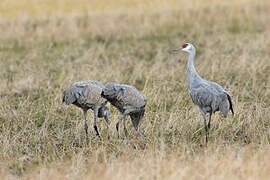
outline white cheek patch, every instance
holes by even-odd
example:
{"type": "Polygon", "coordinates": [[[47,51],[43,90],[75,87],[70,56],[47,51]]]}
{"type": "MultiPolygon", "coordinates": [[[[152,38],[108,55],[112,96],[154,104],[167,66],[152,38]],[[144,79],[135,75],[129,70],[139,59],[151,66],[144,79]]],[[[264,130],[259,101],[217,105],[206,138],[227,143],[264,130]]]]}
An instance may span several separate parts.
{"type": "Polygon", "coordinates": [[[184,51],[188,51],[190,49],[188,45],[187,47],[183,48],[184,51]]]}

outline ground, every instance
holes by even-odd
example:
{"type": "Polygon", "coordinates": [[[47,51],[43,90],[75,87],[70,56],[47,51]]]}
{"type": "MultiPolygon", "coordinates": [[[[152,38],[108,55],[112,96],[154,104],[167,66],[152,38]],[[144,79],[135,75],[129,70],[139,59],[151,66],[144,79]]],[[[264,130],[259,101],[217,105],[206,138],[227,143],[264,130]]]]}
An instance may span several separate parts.
{"type": "Polygon", "coordinates": [[[61,0],[27,1],[6,0],[0,2],[0,163],[0,177],[7,179],[166,179],[268,179],[270,175],[270,152],[269,148],[270,138],[270,26],[270,4],[268,0],[255,1],[247,0],[218,2],[213,0],[200,1],[172,0],[136,1],[110,0],[112,1],[61,0]],[[88,116],[91,132],[89,145],[85,141],[82,112],[74,106],[65,107],[62,103],[62,91],[74,82],[89,79],[99,80],[103,82],[114,81],[133,85],[143,92],[148,99],[145,116],[140,126],[145,135],[143,140],[136,138],[130,121],[128,122],[129,138],[117,138],[115,127],[119,113],[111,106],[112,114],[109,133],[102,119],[98,124],[101,129],[102,141],[95,137],[92,126],[94,116],[90,111],[88,116]],[[235,112],[234,118],[230,115],[225,119],[218,114],[214,114],[208,147],[204,143],[204,135],[203,122],[197,108],[193,105],[185,84],[187,55],[183,53],[175,55],[167,53],[171,49],[179,47],[186,42],[192,42],[197,47],[196,67],[203,78],[218,82],[232,95],[235,112]]]}

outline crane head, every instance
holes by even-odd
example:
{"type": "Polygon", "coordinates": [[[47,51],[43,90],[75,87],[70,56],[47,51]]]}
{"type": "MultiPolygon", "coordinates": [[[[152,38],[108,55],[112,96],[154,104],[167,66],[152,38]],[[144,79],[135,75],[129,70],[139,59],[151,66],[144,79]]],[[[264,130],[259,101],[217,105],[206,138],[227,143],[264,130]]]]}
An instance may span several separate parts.
{"type": "Polygon", "coordinates": [[[185,52],[191,53],[191,52],[195,51],[195,47],[191,44],[190,43],[186,43],[184,44],[179,48],[171,50],[171,53],[176,53],[180,51],[181,50],[185,52]]]}
{"type": "Polygon", "coordinates": [[[195,51],[195,47],[191,44],[190,43],[186,43],[184,44],[183,44],[181,49],[182,51],[190,53],[195,51]]]}
{"type": "Polygon", "coordinates": [[[103,117],[106,121],[109,125],[109,118],[111,115],[111,114],[108,107],[104,105],[98,109],[98,117],[101,118],[103,117]]]}

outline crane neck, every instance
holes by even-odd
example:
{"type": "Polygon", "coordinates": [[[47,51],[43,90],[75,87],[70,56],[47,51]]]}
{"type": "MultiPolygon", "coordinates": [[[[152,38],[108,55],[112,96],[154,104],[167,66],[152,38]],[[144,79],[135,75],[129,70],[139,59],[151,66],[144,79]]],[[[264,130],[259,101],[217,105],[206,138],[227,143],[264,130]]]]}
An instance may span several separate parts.
{"type": "Polygon", "coordinates": [[[194,65],[194,61],[196,54],[195,48],[194,50],[189,53],[187,67],[187,74],[188,82],[189,84],[194,82],[195,81],[197,80],[195,79],[201,79],[201,78],[197,72],[195,67],[194,65]]]}

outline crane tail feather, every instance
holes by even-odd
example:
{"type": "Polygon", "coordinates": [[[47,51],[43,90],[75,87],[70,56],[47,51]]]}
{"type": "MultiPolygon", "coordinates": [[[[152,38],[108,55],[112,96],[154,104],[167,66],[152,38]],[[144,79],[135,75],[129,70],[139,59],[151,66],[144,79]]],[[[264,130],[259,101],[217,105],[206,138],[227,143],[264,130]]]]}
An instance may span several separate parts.
{"type": "Polygon", "coordinates": [[[230,95],[226,93],[229,103],[229,106],[230,110],[234,116],[234,113],[232,101],[230,95]]]}

